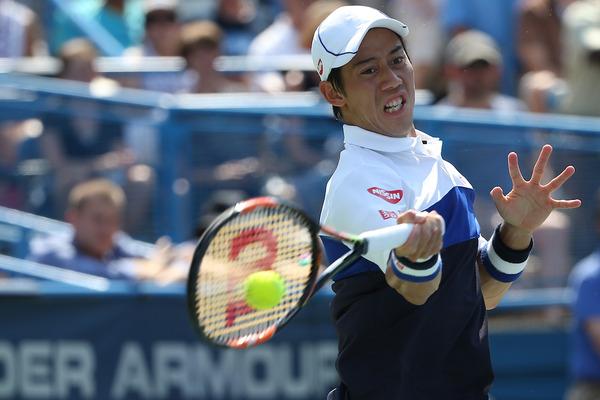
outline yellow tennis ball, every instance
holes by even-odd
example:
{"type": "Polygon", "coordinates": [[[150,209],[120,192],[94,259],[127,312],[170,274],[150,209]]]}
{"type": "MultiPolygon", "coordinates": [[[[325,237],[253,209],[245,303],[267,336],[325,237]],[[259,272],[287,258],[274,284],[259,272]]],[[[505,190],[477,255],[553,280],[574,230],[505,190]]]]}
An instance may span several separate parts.
{"type": "Polygon", "coordinates": [[[247,304],[256,309],[264,310],[273,308],[279,304],[285,293],[285,283],[281,276],[276,271],[270,270],[255,272],[247,277],[244,282],[245,297],[247,304]]]}

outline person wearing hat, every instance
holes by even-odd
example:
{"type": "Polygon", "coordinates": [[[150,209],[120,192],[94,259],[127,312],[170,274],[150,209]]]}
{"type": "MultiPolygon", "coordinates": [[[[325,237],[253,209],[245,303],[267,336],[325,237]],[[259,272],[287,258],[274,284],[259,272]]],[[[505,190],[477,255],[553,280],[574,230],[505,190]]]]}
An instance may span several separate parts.
{"type": "MultiPolygon", "coordinates": [[[[179,2],[175,0],[145,0],[144,5],[145,17],[143,38],[139,46],[128,49],[125,55],[134,62],[144,62],[139,57],[180,57],[181,39],[181,22],[179,16],[179,2]]],[[[191,92],[192,84],[181,70],[169,70],[163,71],[156,71],[144,73],[128,82],[127,86],[154,91],[172,93],[191,92]]]]}
{"type": "Polygon", "coordinates": [[[182,28],[180,55],[186,60],[186,74],[191,84],[191,92],[196,93],[242,92],[248,92],[248,86],[243,80],[223,73],[215,68],[215,61],[221,54],[221,50],[224,36],[224,32],[218,24],[210,20],[197,20],[184,24],[182,28]]]}
{"type": "MultiPolygon", "coordinates": [[[[447,399],[486,400],[493,381],[487,330],[487,309],[495,307],[511,284],[522,273],[532,246],[532,233],[554,209],[579,207],[580,200],[555,200],[550,197],[575,171],[570,166],[546,185],[540,184],[552,147],[543,146],[530,181],[525,181],[519,170],[517,154],[511,153],[507,158],[514,188],[505,195],[499,186],[490,192],[503,219],[488,242],[480,237],[479,225],[473,211],[474,190],[467,180],[441,156],[441,141],[415,129],[413,118],[415,95],[413,68],[405,47],[409,27],[373,8],[362,6],[344,6],[332,12],[315,31],[312,46],[313,63],[321,79],[319,88],[324,99],[332,105],[335,117],[343,123],[345,149],[341,152],[337,167],[327,186],[320,222],[337,229],[355,234],[400,223],[415,223],[414,228],[404,246],[367,256],[334,277],[334,295],[329,309],[339,338],[339,352],[336,364],[341,383],[328,395],[328,399],[447,399]]],[[[323,242],[330,261],[347,251],[347,247],[323,236],[323,242]]]]}
{"type": "MultiPolygon", "coordinates": [[[[446,46],[445,53],[444,73],[446,81],[447,95],[435,103],[436,107],[463,108],[487,110],[491,113],[511,114],[515,112],[527,111],[527,106],[523,100],[499,92],[503,61],[497,42],[490,35],[477,30],[467,30],[456,35],[446,46]]],[[[566,270],[572,263],[570,257],[570,218],[564,213],[557,212],[551,214],[536,232],[536,247],[532,254],[546,268],[530,269],[521,279],[520,284],[528,283],[537,287],[563,285],[568,272],[566,270]]],[[[485,163],[490,170],[503,171],[505,159],[499,155],[497,147],[486,145],[480,146],[472,145],[464,154],[469,156],[454,160],[454,166],[460,170],[476,164],[485,163]]],[[[493,199],[483,195],[475,202],[475,210],[484,237],[493,231],[499,218],[493,199]]],[[[478,191],[487,192],[496,185],[503,187],[510,187],[509,177],[504,174],[492,182],[487,174],[470,177],[470,183],[478,191]]],[[[521,159],[534,161],[537,156],[535,149],[530,152],[521,152],[521,159]]],[[[483,136],[493,135],[490,131],[482,128],[478,133],[483,136]]],[[[551,164],[548,169],[553,170],[551,164]]]]}
{"type": "Polygon", "coordinates": [[[456,107],[486,109],[501,111],[526,111],[526,105],[518,98],[498,93],[502,72],[502,56],[495,40],[486,33],[475,30],[468,30],[458,34],[448,43],[445,53],[444,74],[447,82],[446,86],[447,92],[445,97],[436,104],[456,107]]]}
{"type": "Polygon", "coordinates": [[[519,86],[520,96],[529,104],[532,111],[550,113],[559,113],[588,116],[600,116],[600,86],[592,83],[600,81],[600,0],[563,0],[565,7],[562,16],[560,37],[562,46],[559,50],[561,69],[560,74],[550,70],[531,71],[523,76],[519,86]]]}

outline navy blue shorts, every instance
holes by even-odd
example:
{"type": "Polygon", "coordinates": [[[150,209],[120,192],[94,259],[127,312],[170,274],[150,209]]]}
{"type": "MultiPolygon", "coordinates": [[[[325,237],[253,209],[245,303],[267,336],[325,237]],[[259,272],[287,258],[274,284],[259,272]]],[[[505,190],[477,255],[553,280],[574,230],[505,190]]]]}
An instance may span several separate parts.
{"type": "Polygon", "coordinates": [[[342,279],[334,283],[333,289],[336,293],[330,305],[330,311],[339,340],[339,352],[336,365],[341,381],[340,386],[328,394],[328,400],[429,400],[433,399],[458,400],[487,400],[493,379],[487,332],[487,315],[479,289],[479,280],[477,274],[462,272],[458,274],[447,273],[445,284],[422,306],[416,306],[408,302],[388,285],[383,274],[379,271],[362,273],[342,279]]]}

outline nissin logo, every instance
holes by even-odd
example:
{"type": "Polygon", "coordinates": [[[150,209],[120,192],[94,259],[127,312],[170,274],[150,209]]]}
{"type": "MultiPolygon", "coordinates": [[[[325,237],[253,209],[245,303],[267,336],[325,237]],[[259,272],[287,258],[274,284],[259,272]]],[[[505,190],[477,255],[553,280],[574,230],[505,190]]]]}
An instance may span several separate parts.
{"type": "Polygon", "coordinates": [[[393,204],[397,204],[402,198],[403,194],[402,190],[387,191],[387,190],[375,187],[372,187],[366,190],[372,194],[383,199],[388,202],[393,204]]]}

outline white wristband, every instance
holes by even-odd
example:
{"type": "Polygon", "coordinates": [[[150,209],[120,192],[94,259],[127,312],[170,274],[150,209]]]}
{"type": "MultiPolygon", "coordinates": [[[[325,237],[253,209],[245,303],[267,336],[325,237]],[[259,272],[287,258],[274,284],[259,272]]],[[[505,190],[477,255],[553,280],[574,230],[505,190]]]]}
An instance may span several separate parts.
{"type": "Polygon", "coordinates": [[[498,226],[487,244],[483,248],[481,254],[481,258],[484,266],[489,275],[496,280],[505,283],[514,282],[522,273],[527,263],[530,252],[533,246],[533,239],[527,249],[521,250],[515,250],[510,248],[503,243],[500,238],[498,226]]]}
{"type": "Polygon", "coordinates": [[[391,250],[388,261],[388,265],[397,277],[403,280],[414,282],[426,282],[435,278],[441,270],[441,259],[438,254],[435,255],[422,262],[413,262],[403,257],[399,259],[395,254],[394,250],[391,250]]]}

